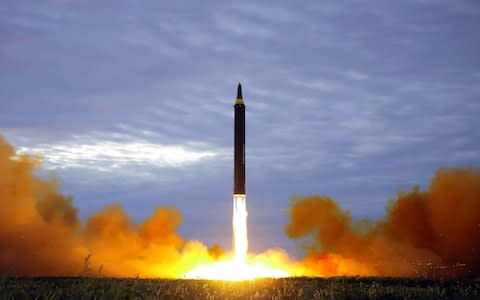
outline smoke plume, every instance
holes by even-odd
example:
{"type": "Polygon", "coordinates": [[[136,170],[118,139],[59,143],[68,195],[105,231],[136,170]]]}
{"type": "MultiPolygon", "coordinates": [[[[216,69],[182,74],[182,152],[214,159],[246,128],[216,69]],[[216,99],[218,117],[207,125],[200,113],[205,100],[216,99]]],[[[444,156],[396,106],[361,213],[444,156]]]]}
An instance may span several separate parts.
{"type": "Polygon", "coordinates": [[[174,207],[160,207],[141,224],[135,223],[119,205],[112,205],[91,216],[84,223],[79,219],[71,196],[61,194],[58,190],[60,182],[59,178],[41,179],[33,173],[40,164],[40,158],[24,155],[16,155],[15,151],[5,140],[0,137],[0,265],[0,272],[7,272],[14,275],[95,275],[120,276],[164,277],[179,277],[200,263],[212,262],[223,255],[223,251],[218,245],[209,249],[198,241],[187,241],[176,232],[182,220],[181,214],[174,207]]]}
{"type": "Polygon", "coordinates": [[[354,220],[348,211],[342,210],[336,202],[329,198],[321,196],[293,197],[289,213],[289,224],[284,228],[289,237],[306,241],[307,254],[303,261],[304,265],[313,273],[319,275],[383,275],[388,276],[467,277],[480,275],[480,169],[440,169],[434,176],[428,189],[424,191],[415,186],[411,191],[401,193],[387,205],[385,218],[379,221],[363,220],[354,220]]]}
{"type": "MultiPolygon", "coordinates": [[[[183,216],[173,207],[160,207],[141,223],[136,222],[118,205],[110,205],[85,220],[80,220],[72,196],[59,193],[60,178],[41,179],[33,173],[41,165],[38,157],[16,154],[12,146],[0,137],[0,272],[16,275],[63,275],[169,277],[179,278],[201,264],[207,264],[226,257],[219,245],[208,248],[199,241],[188,241],[176,232],[183,216]]],[[[429,187],[424,191],[417,187],[401,193],[387,205],[385,219],[378,221],[353,219],[348,211],[343,211],[334,200],[324,196],[293,197],[286,232],[289,237],[303,241],[308,252],[300,264],[292,261],[283,250],[266,252],[251,259],[288,269],[292,275],[315,275],[326,276],[349,275],[452,277],[480,276],[480,169],[442,169],[435,174],[429,187]]]]}

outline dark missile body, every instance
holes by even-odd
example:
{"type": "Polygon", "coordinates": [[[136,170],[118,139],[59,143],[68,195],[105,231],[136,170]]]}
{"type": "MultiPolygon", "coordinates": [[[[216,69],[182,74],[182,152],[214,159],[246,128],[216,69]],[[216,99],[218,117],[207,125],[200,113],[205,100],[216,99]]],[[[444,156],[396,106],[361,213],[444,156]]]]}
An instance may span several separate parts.
{"type": "Polygon", "coordinates": [[[244,102],[242,96],[242,92],[241,85],[239,82],[237,92],[237,98],[235,102],[234,109],[234,177],[234,194],[245,194],[245,126],[245,107],[244,102]]]}

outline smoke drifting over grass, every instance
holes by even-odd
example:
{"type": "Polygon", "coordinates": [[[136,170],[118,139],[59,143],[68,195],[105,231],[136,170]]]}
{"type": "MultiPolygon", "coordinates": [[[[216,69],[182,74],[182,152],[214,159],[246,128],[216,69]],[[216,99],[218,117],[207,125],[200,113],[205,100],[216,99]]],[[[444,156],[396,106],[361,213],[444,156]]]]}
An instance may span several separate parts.
{"type": "MultiPolygon", "coordinates": [[[[58,190],[60,182],[59,178],[41,179],[33,174],[40,163],[39,158],[16,154],[12,146],[0,137],[0,272],[8,272],[15,275],[88,275],[166,277],[182,278],[184,274],[201,264],[207,264],[226,256],[218,245],[209,249],[199,241],[187,241],[176,232],[183,218],[174,207],[160,207],[142,223],[135,223],[120,205],[111,205],[83,221],[79,219],[71,196],[61,194],[58,190]]],[[[289,224],[285,227],[288,237],[309,241],[307,254],[300,265],[291,261],[286,252],[271,250],[251,259],[264,260],[286,269],[291,269],[293,275],[317,275],[322,276],[345,275],[412,276],[450,276],[455,277],[480,276],[480,169],[443,169],[436,173],[429,188],[424,191],[417,187],[408,192],[401,193],[388,204],[386,217],[381,221],[355,220],[332,199],[322,196],[294,197],[289,212],[289,224]]]]}
{"type": "Polygon", "coordinates": [[[336,275],[347,274],[404,276],[480,276],[480,169],[441,169],[434,176],[428,189],[423,192],[418,186],[407,192],[402,192],[387,205],[385,219],[376,222],[368,220],[354,220],[347,211],[342,210],[332,199],[323,196],[293,197],[289,213],[290,222],[285,229],[288,236],[292,238],[310,238],[304,263],[306,267],[314,273],[322,275],[336,275]]]}
{"type": "Polygon", "coordinates": [[[153,215],[140,224],[135,223],[119,205],[110,205],[84,222],[78,219],[77,210],[73,205],[71,196],[62,195],[58,190],[60,181],[57,177],[45,180],[34,175],[34,171],[40,164],[39,158],[23,155],[16,155],[14,149],[4,140],[0,138],[0,221],[0,271],[9,272],[15,275],[77,275],[85,271],[91,275],[127,276],[160,277],[179,277],[198,264],[212,261],[222,255],[223,251],[217,246],[210,251],[206,246],[197,241],[186,241],[175,232],[182,220],[181,214],[173,207],[158,207],[153,215]]]}

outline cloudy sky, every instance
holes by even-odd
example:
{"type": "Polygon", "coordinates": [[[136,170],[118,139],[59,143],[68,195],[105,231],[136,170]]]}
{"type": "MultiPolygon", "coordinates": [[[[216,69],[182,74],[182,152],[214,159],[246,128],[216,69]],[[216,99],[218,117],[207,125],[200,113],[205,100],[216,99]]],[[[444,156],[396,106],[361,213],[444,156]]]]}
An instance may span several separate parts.
{"type": "Polygon", "coordinates": [[[270,247],[294,248],[282,234],[290,196],[315,194],[330,195],[358,217],[380,218],[383,214],[385,203],[399,191],[417,184],[426,187],[435,170],[441,167],[480,166],[480,2],[475,0],[349,1],[239,1],[1,0],[0,5],[0,133],[22,153],[35,153],[45,157],[41,177],[53,171],[63,177],[62,191],[73,195],[83,217],[110,203],[121,203],[132,216],[139,220],[147,216],[159,205],[176,205],[185,216],[181,231],[186,237],[230,247],[233,141],[233,105],[238,80],[242,82],[247,110],[247,191],[251,248],[257,251],[270,247]]]}

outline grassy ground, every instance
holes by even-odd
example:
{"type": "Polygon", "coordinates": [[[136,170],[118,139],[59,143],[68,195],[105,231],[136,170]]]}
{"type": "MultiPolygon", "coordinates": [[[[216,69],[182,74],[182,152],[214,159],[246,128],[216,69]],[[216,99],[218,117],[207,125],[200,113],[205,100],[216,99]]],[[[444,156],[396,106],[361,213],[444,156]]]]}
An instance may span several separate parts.
{"type": "Polygon", "coordinates": [[[3,278],[0,282],[0,299],[440,299],[480,299],[480,279],[466,280],[430,280],[408,279],[343,277],[333,278],[305,278],[265,279],[241,282],[229,282],[198,280],[135,279],[88,278],[82,277],[44,277],[40,278],[3,278]]]}

